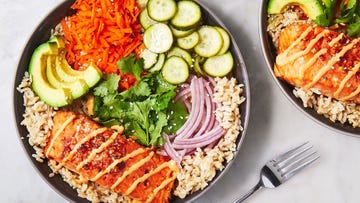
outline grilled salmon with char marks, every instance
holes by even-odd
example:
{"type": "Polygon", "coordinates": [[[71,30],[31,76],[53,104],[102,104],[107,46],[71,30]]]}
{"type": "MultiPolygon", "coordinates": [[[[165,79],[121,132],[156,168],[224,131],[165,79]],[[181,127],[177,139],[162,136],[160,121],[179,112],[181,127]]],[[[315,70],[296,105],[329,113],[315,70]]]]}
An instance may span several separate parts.
{"type": "Polygon", "coordinates": [[[306,24],[293,24],[283,29],[280,34],[279,38],[278,53],[274,67],[274,72],[276,76],[285,80],[292,85],[306,89],[313,88],[317,90],[323,95],[337,99],[342,101],[360,104],[360,48],[359,39],[348,38],[345,34],[337,32],[317,26],[306,24]]]}
{"type": "Polygon", "coordinates": [[[168,202],[178,170],[177,164],[168,158],[158,154],[151,148],[145,148],[134,141],[126,139],[122,134],[122,126],[117,130],[106,128],[99,125],[83,115],[78,115],[73,112],[62,111],[58,111],[53,119],[54,123],[45,151],[46,157],[57,162],[56,170],[64,167],[80,175],[87,180],[93,181],[102,186],[141,202],[168,202]]]}

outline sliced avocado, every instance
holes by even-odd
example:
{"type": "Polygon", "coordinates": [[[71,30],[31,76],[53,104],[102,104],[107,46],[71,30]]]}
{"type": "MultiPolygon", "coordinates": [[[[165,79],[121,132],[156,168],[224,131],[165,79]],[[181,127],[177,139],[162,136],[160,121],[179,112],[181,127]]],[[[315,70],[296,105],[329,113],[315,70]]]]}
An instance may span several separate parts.
{"type": "Polygon", "coordinates": [[[61,57],[57,57],[55,63],[57,68],[56,69],[59,75],[64,81],[68,82],[72,82],[76,79],[82,79],[86,82],[89,87],[93,87],[101,78],[102,72],[92,63],[89,65],[87,69],[81,71],[72,69],[70,65],[67,62],[65,58],[61,57]]]}
{"type": "Polygon", "coordinates": [[[35,50],[31,58],[29,66],[29,73],[32,79],[32,87],[34,91],[40,98],[43,101],[49,105],[55,107],[59,107],[67,105],[72,101],[71,91],[66,88],[54,88],[48,81],[46,76],[47,58],[50,55],[57,55],[58,51],[57,44],[53,42],[47,42],[49,43],[44,43],[39,46],[35,50]]]}
{"type": "Polygon", "coordinates": [[[47,59],[46,75],[49,82],[53,87],[58,88],[63,88],[70,89],[73,99],[76,99],[82,96],[89,90],[89,86],[87,84],[83,79],[77,79],[75,78],[73,82],[65,82],[57,73],[55,65],[55,61],[57,56],[48,56],[47,59]]]}
{"type": "Polygon", "coordinates": [[[64,37],[54,35],[54,36],[51,37],[48,42],[56,42],[58,48],[60,49],[65,48],[65,42],[63,38],[64,37]]]}
{"type": "Polygon", "coordinates": [[[73,99],[77,99],[83,95],[101,79],[102,72],[93,64],[92,64],[86,69],[82,71],[73,70],[65,59],[65,45],[64,40],[60,37],[54,36],[47,42],[42,44],[37,48],[35,50],[30,61],[29,68],[29,72],[32,78],[32,86],[34,91],[40,98],[43,101],[49,105],[55,107],[60,107],[65,106],[71,103],[73,99]]]}
{"type": "MultiPolygon", "coordinates": [[[[76,80],[77,79],[77,75],[69,74],[69,72],[65,70],[70,69],[72,69],[70,65],[69,65],[64,57],[54,57],[54,66],[55,70],[60,78],[61,78],[62,82],[72,82],[76,80]]],[[[79,77],[81,75],[80,71],[77,72],[80,72],[78,73],[79,77]]]]}
{"type": "Polygon", "coordinates": [[[296,5],[300,6],[310,19],[315,20],[317,16],[324,14],[324,10],[322,4],[317,0],[270,0],[268,4],[268,8],[267,10],[268,14],[278,14],[282,12],[288,5],[296,5]]]}
{"type": "Polygon", "coordinates": [[[83,72],[84,76],[84,80],[85,80],[89,87],[92,87],[96,85],[100,80],[102,76],[102,72],[101,71],[95,64],[91,63],[90,64],[83,72]]]}
{"type": "Polygon", "coordinates": [[[57,56],[50,56],[50,55],[46,57],[46,75],[47,79],[49,82],[49,84],[56,88],[59,88],[60,86],[59,76],[58,75],[55,70],[55,57],[57,56]]]}

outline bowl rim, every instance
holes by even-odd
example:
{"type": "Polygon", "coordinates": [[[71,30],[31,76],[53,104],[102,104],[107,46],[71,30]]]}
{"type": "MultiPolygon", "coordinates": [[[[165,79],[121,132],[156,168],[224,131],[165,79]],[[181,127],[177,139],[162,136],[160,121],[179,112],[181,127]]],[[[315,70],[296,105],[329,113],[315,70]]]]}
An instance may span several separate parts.
{"type": "MultiPolygon", "coordinates": [[[[23,99],[23,94],[17,91],[17,87],[21,82],[25,72],[27,70],[24,66],[28,65],[29,61],[29,57],[26,56],[25,51],[33,51],[33,47],[38,45],[31,42],[34,37],[39,41],[38,33],[44,32],[43,28],[48,19],[53,16],[55,12],[61,12],[60,10],[64,8],[68,10],[75,0],[66,0],[68,1],[61,2],[46,14],[44,18],[42,18],[26,42],[18,59],[17,69],[14,77],[13,90],[13,104],[14,120],[16,124],[20,143],[28,159],[44,181],[57,193],[66,200],[70,202],[90,202],[85,198],[79,197],[78,192],[69,185],[69,184],[62,180],[61,176],[57,174],[53,177],[48,176],[52,172],[45,159],[44,164],[35,160],[32,156],[35,152],[32,146],[29,144],[27,134],[29,133],[25,127],[21,125],[21,123],[25,109],[22,103],[23,99]]],[[[245,101],[240,105],[241,113],[241,125],[243,129],[239,134],[236,143],[236,150],[234,153],[234,158],[227,163],[224,163],[224,169],[221,171],[217,171],[216,176],[209,182],[207,187],[203,189],[188,195],[185,199],[180,199],[176,197],[174,202],[192,202],[205,194],[212,186],[216,184],[229,169],[235,160],[236,157],[244,140],[248,126],[250,114],[250,84],[246,67],[243,57],[233,35],[230,33],[225,25],[216,14],[212,11],[200,0],[193,0],[200,5],[201,9],[205,11],[216,24],[227,30],[231,39],[231,45],[232,53],[236,55],[237,59],[239,60],[239,64],[236,64],[239,70],[235,70],[242,84],[244,84],[242,95],[245,97],[245,101]]],[[[50,29],[45,31],[50,33],[50,29]]]]}
{"type": "Polygon", "coordinates": [[[301,99],[295,97],[289,89],[290,88],[294,89],[292,86],[283,81],[278,79],[274,74],[272,69],[274,64],[275,54],[273,52],[274,48],[269,36],[266,31],[267,19],[267,13],[266,9],[268,0],[262,0],[259,9],[259,16],[258,25],[261,48],[263,56],[264,56],[268,72],[287,99],[301,112],[321,126],[331,130],[337,133],[354,137],[360,137],[360,127],[354,128],[349,124],[341,124],[339,121],[333,122],[324,116],[316,113],[316,111],[312,108],[306,107],[308,108],[303,107],[301,99]]]}

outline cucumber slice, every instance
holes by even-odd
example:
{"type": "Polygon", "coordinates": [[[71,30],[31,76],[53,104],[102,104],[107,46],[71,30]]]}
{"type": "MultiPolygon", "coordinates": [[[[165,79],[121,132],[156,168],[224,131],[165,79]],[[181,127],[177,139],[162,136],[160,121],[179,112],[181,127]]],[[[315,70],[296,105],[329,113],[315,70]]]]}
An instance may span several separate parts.
{"type": "Polygon", "coordinates": [[[147,49],[145,49],[140,53],[140,57],[144,59],[144,69],[146,70],[150,68],[156,63],[157,63],[158,59],[158,54],[154,53],[147,49]]]}
{"type": "Polygon", "coordinates": [[[178,28],[183,29],[187,29],[196,26],[201,20],[201,11],[200,6],[196,3],[192,1],[183,0],[178,2],[177,5],[178,10],[177,11],[175,15],[171,20],[171,24],[178,28]]]}
{"type": "Polygon", "coordinates": [[[194,32],[188,36],[180,38],[177,39],[177,42],[178,46],[184,49],[186,49],[188,50],[193,48],[198,44],[200,40],[200,36],[199,36],[198,32],[194,31],[196,32],[194,32]]]}
{"type": "Polygon", "coordinates": [[[195,31],[195,28],[190,29],[186,30],[181,30],[174,27],[170,25],[171,26],[169,26],[174,36],[179,38],[181,37],[185,37],[189,35],[195,31]]]}
{"type": "Polygon", "coordinates": [[[213,27],[211,26],[202,26],[198,31],[198,32],[200,36],[200,41],[194,48],[195,52],[199,55],[204,57],[208,57],[215,56],[221,49],[223,45],[223,40],[221,35],[219,31],[213,27]]]}
{"type": "Polygon", "coordinates": [[[167,57],[176,56],[178,56],[182,58],[187,62],[189,66],[192,66],[193,62],[191,55],[188,51],[185,50],[178,47],[174,47],[168,52],[167,57]]]}
{"type": "Polygon", "coordinates": [[[173,38],[172,33],[169,27],[165,24],[161,23],[157,23],[157,24],[152,25],[147,29],[145,30],[143,38],[144,46],[145,44],[146,48],[155,53],[163,53],[169,50],[171,47],[173,43],[173,38]]]}
{"type": "Polygon", "coordinates": [[[176,2],[173,0],[149,0],[147,6],[148,13],[151,18],[157,21],[165,21],[169,20],[176,14],[177,8],[176,2]]]}
{"type": "Polygon", "coordinates": [[[201,67],[203,65],[205,58],[204,58],[200,56],[196,56],[195,59],[193,68],[196,73],[201,76],[205,76],[206,75],[203,71],[201,67]]]}
{"type": "Polygon", "coordinates": [[[228,51],[228,52],[222,55],[219,55],[208,58],[205,62],[203,68],[205,72],[211,76],[217,77],[221,77],[226,75],[232,71],[234,64],[234,60],[232,55],[230,51],[228,51]]]}
{"type": "Polygon", "coordinates": [[[221,49],[217,54],[220,55],[225,54],[228,50],[230,46],[230,37],[227,31],[220,27],[215,27],[216,30],[221,34],[223,41],[223,45],[221,49]]]}
{"type": "Polygon", "coordinates": [[[185,82],[189,76],[189,68],[187,62],[182,58],[178,56],[172,56],[166,60],[164,65],[162,69],[162,74],[165,80],[170,83],[173,84],[179,84],[185,82]]]}
{"type": "Polygon", "coordinates": [[[165,58],[165,54],[162,53],[161,55],[160,53],[158,59],[156,63],[153,67],[151,67],[149,71],[152,72],[161,70],[164,64],[166,56],[165,58]]]}
{"type": "Polygon", "coordinates": [[[150,27],[152,25],[158,23],[158,22],[154,20],[149,17],[147,9],[145,9],[140,13],[139,18],[140,23],[144,29],[146,29],[150,27]]]}

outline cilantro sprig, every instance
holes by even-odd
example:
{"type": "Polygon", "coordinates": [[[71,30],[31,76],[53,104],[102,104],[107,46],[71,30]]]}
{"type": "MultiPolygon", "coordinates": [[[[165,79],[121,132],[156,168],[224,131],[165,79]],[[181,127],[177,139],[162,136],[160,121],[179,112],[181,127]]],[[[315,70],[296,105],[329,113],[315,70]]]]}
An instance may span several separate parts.
{"type": "Polygon", "coordinates": [[[131,54],[127,57],[125,57],[120,60],[119,60],[117,64],[119,68],[121,73],[128,73],[132,75],[138,80],[140,80],[140,76],[143,71],[144,64],[144,60],[142,58],[138,59],[137,60],[134,54],[131,54]]]}
{"type": "Polygon", "coordinates": [[[360,37],[360,3],[356,0],[342,0],[339,5],[337,0],[322,0],[323,6],[324,6],[324,10],[323,14],[318,16],[315,20],[315,23],[321,26],[330,26],[338,23],[346,25],[347,27],[346,31],[348,36],[355,37],[360,37]],[[335,9],[339,6],[338,11],[335,9]]]}
{"type": "Polygon", "coordinates": [[[163,145],[164,141],[161,135],[162,131],[171,134],[176,132],[184,123],[188,115],[187,111],[182,104],[173,102],[173,99],[176,95],[176,86],[166,82],[158,72],[153,72],[141,77],[140,76],[143,70],[143,63],[142,59],[138,60],[132,55],[119,61],[118,64],[123,72],[132,74],[139,79],[134,86],[123,92],[118,93],[118,85],[120,80],[120,76],[115,74],[109,74],[105,75],[104,80],[94,89],[93,94],[95,98],[94,112],[99,121],[106,126],[119,125],[124,125],[126,136],[135,136],[140,144],[147,146],[163,145]]]}

